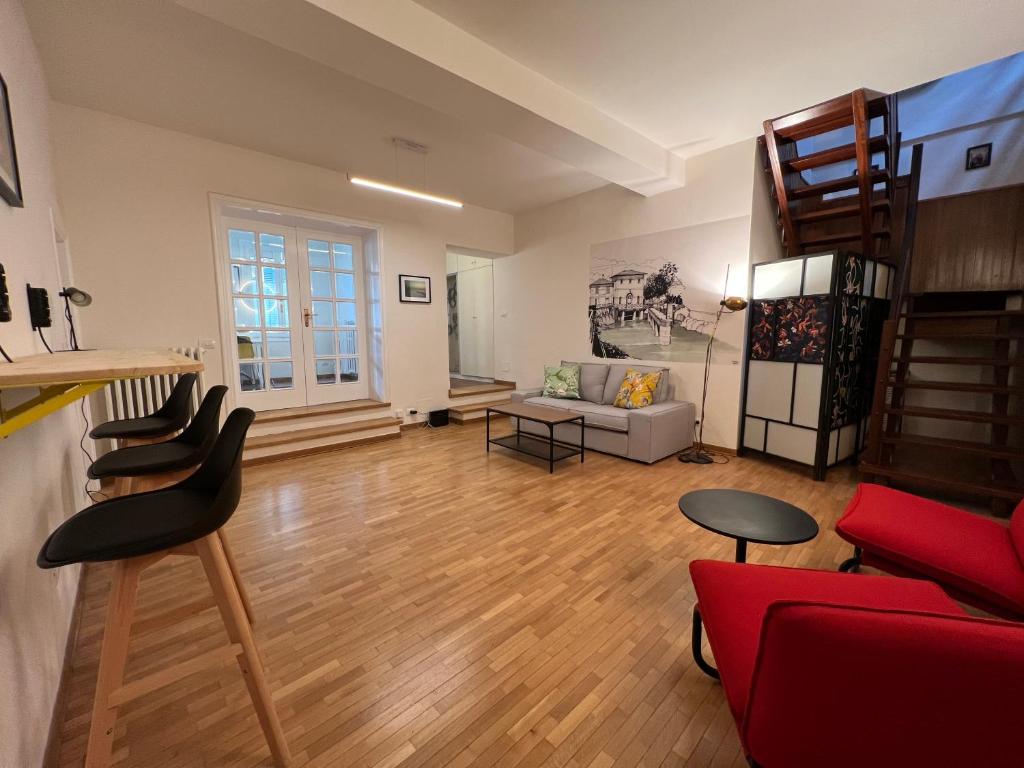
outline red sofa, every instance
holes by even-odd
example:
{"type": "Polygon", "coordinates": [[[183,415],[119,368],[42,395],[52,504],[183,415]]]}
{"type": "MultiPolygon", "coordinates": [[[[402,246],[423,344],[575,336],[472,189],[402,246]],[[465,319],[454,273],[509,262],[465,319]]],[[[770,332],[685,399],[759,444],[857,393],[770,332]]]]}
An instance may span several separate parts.
{"type": "Polygon", "coordinates": [[[1021,726],[1020,695],[1024,688],[1024,625],[969,616],[936,585],[925,581],[710,561],[694,561],[689,567],[697,596],[695,628],[703,621],[728,703],[738,726],[741,742],[751,764],[765,768],[908,768],[914,766],[985,766],[989,768],[1019,768],[1024,760],[1024,730],[1021,726]]]}
{"type": "Polygon", "coordinates": [[[861,484],[835,529],[841,537],[855,546],[854,557],[844,563],[840,570],[850,570],[863,563],[895,575],[930,579],[940,584],[954,597],[995,615],[1014,620],[1024,619],[1024,500],[1018,505],[1008,526],[979,515],[879,485],[861,484]]]}

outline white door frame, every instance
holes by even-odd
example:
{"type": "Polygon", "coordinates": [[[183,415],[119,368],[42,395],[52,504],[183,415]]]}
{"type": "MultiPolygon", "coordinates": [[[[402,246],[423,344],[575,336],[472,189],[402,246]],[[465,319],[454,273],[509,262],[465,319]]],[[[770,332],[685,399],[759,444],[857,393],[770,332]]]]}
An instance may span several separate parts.
{"type": "MultiPolygon", "coordinates": [[[[229,312],[230,287],[227,270],[222,268],[228,261],[224,248],[227,233],[222,221],[227,207],[251,210],[253,223],[268,222],[273,215],[307,220],[309,228],[317,229],[316,222],[327,223],[344,227],[353,227],[375,231],[380,265],[380,300],[382,308],[388,306],[393,285],[397,279],[386,266],[383,224],[366,220],[342,217],[324,212],[307,210],[269,202],[259,201],[211,191],[208,195],[211,226],[212,248],[212,267],[217,295],[217,304],[220,356],[223,374],[223,383],[228,386],[226,401],[228,410],[237,407],[238,385],[234,383],[233,372],[235,346],[233,318],[229,312]]],[[[390,371],[388,346],[386,340],[387,312],[382,311],[381,324],[382,339],[380,364],[384,372],[390,371]]],[[[389,399],[390,381],[386,372],[378,398],[385,402],[389,399]]]]}

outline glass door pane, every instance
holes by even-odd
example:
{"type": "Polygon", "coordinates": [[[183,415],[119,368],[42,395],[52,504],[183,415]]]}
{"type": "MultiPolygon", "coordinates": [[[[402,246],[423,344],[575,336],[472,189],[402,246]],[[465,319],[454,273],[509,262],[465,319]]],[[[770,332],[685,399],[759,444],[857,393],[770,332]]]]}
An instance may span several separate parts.
{"type": "Polygon", "coordinates": [[[238,391],[238,404],[258,410],[301,406],[306,402],[300,314],[301,295],[295,288],[299,281],[294,230],[238,220],[225,219],[230,298],[235,344],[232,355],[235,368],[232,378],[238,391]]]}
{"type": "Polygon", "coordinates": [[[316,404],[366,398],[368,393],[365,371],[365,319],[362,291],[363,281],[361,241],[357,238],[350,238],[324,233],[300,230],[298,234],[299,249],[304,253],[301,265],[304,312],[307,322],[304,329],[307,402],[316,404]]]}

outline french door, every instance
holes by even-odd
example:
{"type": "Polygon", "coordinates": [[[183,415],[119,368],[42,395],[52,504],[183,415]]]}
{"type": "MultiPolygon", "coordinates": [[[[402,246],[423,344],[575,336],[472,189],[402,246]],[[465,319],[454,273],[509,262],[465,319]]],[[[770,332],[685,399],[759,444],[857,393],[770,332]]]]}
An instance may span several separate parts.
{"type": "Polygon", "coordinates": [[[332,234],[225,218],[223,228],[230,290],[229,311],[235,336],[231,356],[239,405],[264,410],[311,405],[365,398],[368,392],[365,374],[365,336],[361,240],[332,234]]]}

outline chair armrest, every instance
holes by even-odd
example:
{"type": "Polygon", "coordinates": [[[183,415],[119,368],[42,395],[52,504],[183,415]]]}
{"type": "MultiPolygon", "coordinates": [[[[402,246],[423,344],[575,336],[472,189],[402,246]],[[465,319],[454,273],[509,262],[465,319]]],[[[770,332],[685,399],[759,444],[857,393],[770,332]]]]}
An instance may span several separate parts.
{"type": "Polygon", "coordinates": [[[805,768],[827,765],[839,768],[872,765],[978,765],[1006,767],[1017,765],[1024,750],[1024,732],[1019,723],[1019,692],[1024,689],[1024,627],[1013,623],[962,616],[809,603],[779,602],[770,605],[764,620],[740,737],[757,764],[805,768]]]}
{"type": "Polygon", "coordinates": [[[528,398],[537,397],[541,396],[543,392],[543,388],[537,388],[533,389],[515,390],[510,395],[512,402],[522,402],[528,398]]]}
{"type": "Polygon", "coordinates": [[[666,401],[641,408],[628,411],[628,427],[629,433],[627,454],[629,458],[650,463],[659,460],[690,446],[693,440],[695,409],[694,403],[679,401],[666,401]]]}

